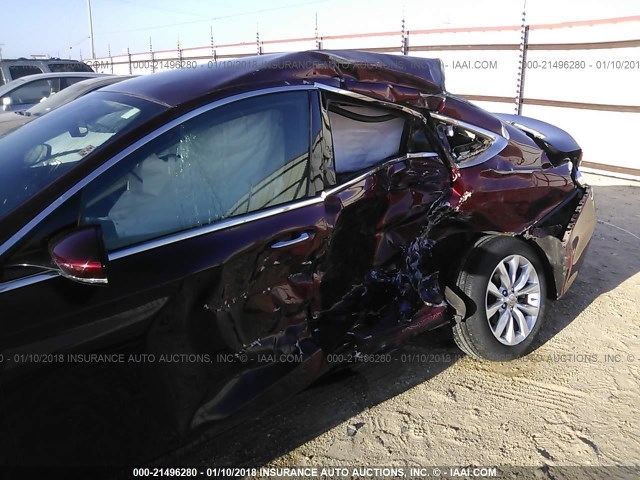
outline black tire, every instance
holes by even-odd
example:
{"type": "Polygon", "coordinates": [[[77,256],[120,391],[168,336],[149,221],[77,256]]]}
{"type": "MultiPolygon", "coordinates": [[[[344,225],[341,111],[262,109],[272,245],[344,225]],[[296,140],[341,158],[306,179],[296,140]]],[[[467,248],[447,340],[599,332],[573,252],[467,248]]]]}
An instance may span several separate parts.
{"type": "Polygon", "coordinates": [[[506,361],[515,359],[528,354],[543,323],[547,298],[545,270],[536,251],[523,240],[506,236],[489,236],[478,240],[462,259],[460,266],[453,275],[451,288],[463,299],[466,309],[465,318],[454,323],[453,328],[454,339],[459,348],[474,358],[495,361],[506,361]],[[537,318],[529,333],[520,343],[513,345],[506,345],[500,342],[493,333],[488,320],[486,306],[488,285],[490,277],[500,262],[511,255],[520,255],[529,261],[534,267],[538,277],[538,284],[540,288],[539,299],[540,304],[537,318]]]}

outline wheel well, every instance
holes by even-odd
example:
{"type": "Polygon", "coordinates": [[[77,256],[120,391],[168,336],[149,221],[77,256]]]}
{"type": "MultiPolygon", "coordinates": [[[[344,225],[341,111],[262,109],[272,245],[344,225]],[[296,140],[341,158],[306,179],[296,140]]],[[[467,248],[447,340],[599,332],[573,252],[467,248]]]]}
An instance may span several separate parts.
{"type": "MultiPolygon", "coordinates": [[[[456,274],[468,252],[478,240],[484,237],[501,236],[498,234],[483,232],[466,232],[462,233],[456,233],[441,239],[438,246],[435,251],[439,260],[439,269],[444,274],[440,276],[441,285],[443,289],[450,282],[452,275],[456,274]]],[[[542,248],[535,241],[526,239],[519,235],[513,237],[524,242],[533,248],[538,258],[543,266],[545,279],[547,284],[547,297],[551,299],[557,298],[556,284],[553,269],[547,256],[542,248]]]]}
{"type": "Polygon", "coordinates": [[[488,235],[482,233],[468,232],[459,232],[440,239],[434,251],[434,257],[438,259],[438,269],[443,273],[439,276],[443,289],[452,279],[452,275],[455,275],[459,269],[470,248],[481,238],[488,235]]]}
{"type": "Polygon", "coordinates": [[[543,265],[545,278],[547,285],[547,298],[552,299],[558,298],[558,293],[557,291],[555,277],[553,272],[553,268],[545,252],[537,242],[519,237],[520,238],[533,248],[542,264],[543,265]]]}

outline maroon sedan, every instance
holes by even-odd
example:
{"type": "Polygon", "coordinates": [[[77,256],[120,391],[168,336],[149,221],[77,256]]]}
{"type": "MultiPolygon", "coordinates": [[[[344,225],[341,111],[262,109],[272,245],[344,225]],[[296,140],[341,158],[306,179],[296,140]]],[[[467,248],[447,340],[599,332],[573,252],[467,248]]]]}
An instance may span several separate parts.
{"type": "Polygon", "coordinates": [[[314,51],[260,56],[125,80],[79,99],[0,138],[0,350],[4,395],[0,428],[6,433],[0,453],[15,462],[25,444],[30,459],[38,452],[57,460],[65,440],[86,461],[103,461],[106,444],[113,443],[119,461],[150,457],[159,450],[177,445],[203,425],[224,424],[238,413],[258,410],[299,389],[346,360],[395,348],[407,337],[438,327],[452,328],[457,345],[472,357],[505,361],[528,353],[545,319],[545,304],[565,294],[577,275],[595,226],[593,192],[580,180],[581,149],[566,132],[543,122],[520,116],[491,114],[445,91],[441,61],[437,60],[349,51],[314,51]],[[41,400],[37,406],[24,401],[35,395],[41,400]],[[93,441],[80,441],[88,431],[93,441]]]}

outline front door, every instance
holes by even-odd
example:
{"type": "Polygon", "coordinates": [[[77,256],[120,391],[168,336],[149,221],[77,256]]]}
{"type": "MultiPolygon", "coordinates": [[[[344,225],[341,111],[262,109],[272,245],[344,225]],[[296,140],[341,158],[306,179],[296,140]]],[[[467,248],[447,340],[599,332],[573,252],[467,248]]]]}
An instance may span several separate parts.
{"type": "Polygon", "coordinates": [[[108,286],[83,285],[52,274],[40,273],[41,281],[23,279],[0,296],[3,330],[2,353],[14,362],[5,362],[4,431],[16,432],[2,451],[11,456],[25,452],[46,459],[48,455],[81,455],[89,461],[99,457],[122,462],[156,454],[196,427],[213,420],[221,420],[262,400],[268,404],[292,390],[275,386],[280,381],[302,386],[320,373],[324,364],[306,323],[311,303],[317,302],[318,283],[313,274],[317,257],[325,248],[331,231],[322,199],[310,190],[311,110],[317,97],[308,90],[262,95],[223,105],[194,117],[166,131],[98,177],[63,208],[76,214],[52,215],[51,235],[65,225],[69,218],[79,218],[80,225],[100,225],[109,258],[108,286]],[[155,440],[141,445],[138,434],[155,440]],[[28,358],[50,360],[37,365],[28,358]],[[35,442],[28,431],[41,432],[35,442]],[[45,449],[55,439],[57,450],[45,449]]]}

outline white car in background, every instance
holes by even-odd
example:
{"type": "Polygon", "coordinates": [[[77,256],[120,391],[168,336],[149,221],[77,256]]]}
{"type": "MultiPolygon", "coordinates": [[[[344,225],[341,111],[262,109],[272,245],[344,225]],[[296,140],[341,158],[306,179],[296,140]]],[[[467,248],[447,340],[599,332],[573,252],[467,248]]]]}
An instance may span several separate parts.
{"type": "Polygon", "coordinates": [[[44,99],[78,82],[91,78],[108,76],[107,75],[90,72],[71,72],[67,73],[49,73],[25,76],[10,82],[0,87],[0,101],[3,111],[22,111],[27,109],[38,103],[44,99]]]}
{"type": "Polygon", "coordinates": [[[132,77],[130,76],[123,76],[109,75],[86,79],[75,83],[61,92],[46,99],[26,110],[22,111],[13,111],[0,113],[0,137],[1,137],[29,122],[74,100],[103,87],[109,85],[119,82],[132,77]]]}

